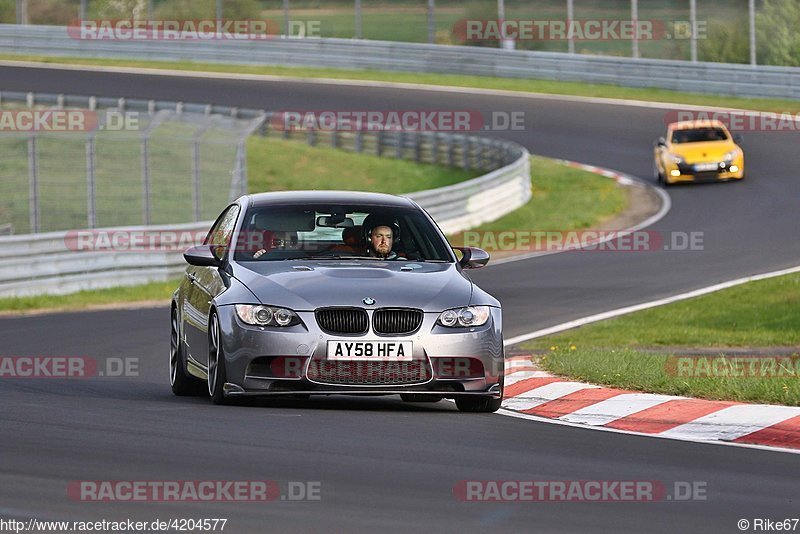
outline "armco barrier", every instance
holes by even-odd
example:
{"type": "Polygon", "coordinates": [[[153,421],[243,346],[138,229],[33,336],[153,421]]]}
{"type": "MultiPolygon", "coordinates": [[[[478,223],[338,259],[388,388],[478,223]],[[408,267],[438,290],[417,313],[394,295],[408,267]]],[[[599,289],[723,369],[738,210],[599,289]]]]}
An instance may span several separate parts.
{"type": "MultiPolygon", "coordinates": [[[[166,109],[189,113],[220,114],[253,120],[248,130],[283,137],[301,136],[311,145],[320,146],[324,144],[355,152],[369,152],[388,157],[404,158],[421,162],[445,164],[487,172],[477,178],[442,188],[407,194],[426,209],[446,233],[454,233],[494,220],[526,203],[531,195],[529,152],[525,148],[508,141],[437,132],[370,131],[358,132],[317,131],[279,132],[269,129],[271,112],[184,103],[0,92],[0,100],[52,105],[99,107],[106,106],[134,110],[146,110],[153,113],[166,109]]],[[[164,281],[179,274],[186,265],[180,252],[79,251],[69,246],[71,232],[52,232],[37,234],[0,236],[0,297],[71,293],[78,290],[138,284],[153,281],[164,281]]],[[[209,228],[212,221],[153,227],[147,226],[99,229],[112,234],[115,230],[135,233],[156,230],[171,232],[202,232],[209,228]]],[[[246,168],[234,173],[242,178],[231,187],[231,199],[246,191],[246,168]]]]}
{"type": "Polygon", "coordinates": [[[359,40],[307,38],[303,39],[185,41],[125,41],[77,40],[70,37],[66,27],[0,24],[0,52],[14,54],[132,59],[181,60],[239,64],[328,67],[354,69],[372,69],[411,72],[444,73],[515,78],[530,78],[612,84],[635,87],[648,87],[683,91],[755,97],[800,98],[800,68],[762,66],[584,55],[475,47],[359,40]]]}

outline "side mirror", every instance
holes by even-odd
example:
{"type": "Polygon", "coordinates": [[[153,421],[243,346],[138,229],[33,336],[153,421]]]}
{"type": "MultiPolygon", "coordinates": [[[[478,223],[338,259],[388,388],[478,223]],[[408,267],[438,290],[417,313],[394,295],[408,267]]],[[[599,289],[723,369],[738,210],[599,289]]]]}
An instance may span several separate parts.
{"type": "Polygon", "coordinates": [[[465,269],[476,269],[484,266],[490,261],[490,255],[482,249],[475,247],[455,247],[456,249],[462,251],[463,256],[459,262],[460,266],[465,269]]]}
{"type": "Polygon", "coordinates": [[[732,137],[733,141],[738,144],[742,142],[743,139],[742,138],[741,134],[740,134],[736,133],[738,134],[733,134],[732,137]]]}
{"type": "Polygon", "coordinates": [[[663,137],[659,137],[656,142],[656,145],[660,147],[665,147],[666,145],[666,139],[663,137]]]}
{"type": "Polygon", "coordinates": [[[222,261],[215,256],[212,245],[201,245],[188,248],[183,255],[185,260],[191,265],[198,266],[211,266],[218,267],[222,265],[222,261]]]}

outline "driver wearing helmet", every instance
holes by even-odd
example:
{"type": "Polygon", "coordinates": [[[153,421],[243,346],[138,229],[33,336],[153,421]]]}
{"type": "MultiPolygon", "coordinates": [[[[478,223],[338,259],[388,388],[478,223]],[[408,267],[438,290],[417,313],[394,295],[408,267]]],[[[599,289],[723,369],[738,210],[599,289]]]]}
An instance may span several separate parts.
{"type": "Polygon", "coordinates": [[[394,246],[399,237],[399,225],[394,222],[390,222],[380,221],[368,231],[367,238],[367,254],[371,257],[375,257],[390,260],[403,260],[407,259],[398,255],[393,249],[394,246]]]}

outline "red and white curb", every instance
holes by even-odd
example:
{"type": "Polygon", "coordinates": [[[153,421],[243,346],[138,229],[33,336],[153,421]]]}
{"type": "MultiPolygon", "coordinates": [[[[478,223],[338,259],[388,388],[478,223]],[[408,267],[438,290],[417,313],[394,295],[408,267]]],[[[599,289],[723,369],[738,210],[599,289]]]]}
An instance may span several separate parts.
{"type": "Polygon", "coordinates": [[[533,367],[529,356],[508,358],[506,365],[504,409],[529,418],[621,432],[693,441],[762,446],[800,453],[800,407],[792,407],[705,400],[674,396],[636,392],[571,381],[550,374],[533,367]]]}

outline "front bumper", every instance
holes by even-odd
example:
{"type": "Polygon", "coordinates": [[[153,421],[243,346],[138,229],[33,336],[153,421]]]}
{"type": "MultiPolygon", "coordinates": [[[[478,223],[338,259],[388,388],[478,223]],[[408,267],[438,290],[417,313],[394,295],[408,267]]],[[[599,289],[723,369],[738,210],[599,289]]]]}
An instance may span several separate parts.
{"type": "Polygon", "coordinates": [[[743,161],[734,161],[730,163],[724,162],[718,162],[713,169],[707,170],[703,168],[699,168],[694,164],[683,163],[667,165],[665,168],[665,175],[668,183],[689,182],[712,182],[743,178],[744,174],[744,166],[743,161]]]}
{"type": "Polygon", "coordinates": [[[244,324],[237,317],[233,306],[221,306],[218,310],[221,327],[221,340],[225,356],[226,382],[226,396],[265,396],[350,394],[355,395],[382,395],[412,393],[425,393],[446,398],[461,396],[481,396],[499,398],[502,394],[502,379],[504,368],[501,310],[493,307],[490,320],[479,328],[449,329],[435,324],[440,313],[425,313],[422,324],[415,333],[405,336],[376,335],[371,329],[363,335],[336,336],[323,332],[317,325],[313,312],[297,312],[303,324],[287,328],[258,327],[244,324]],[[327,342],[333,340],[349,340],[411,341],[413,345],[412,360],[408,362],[352,361],[328,361],[327,356],[327,342]]]}

